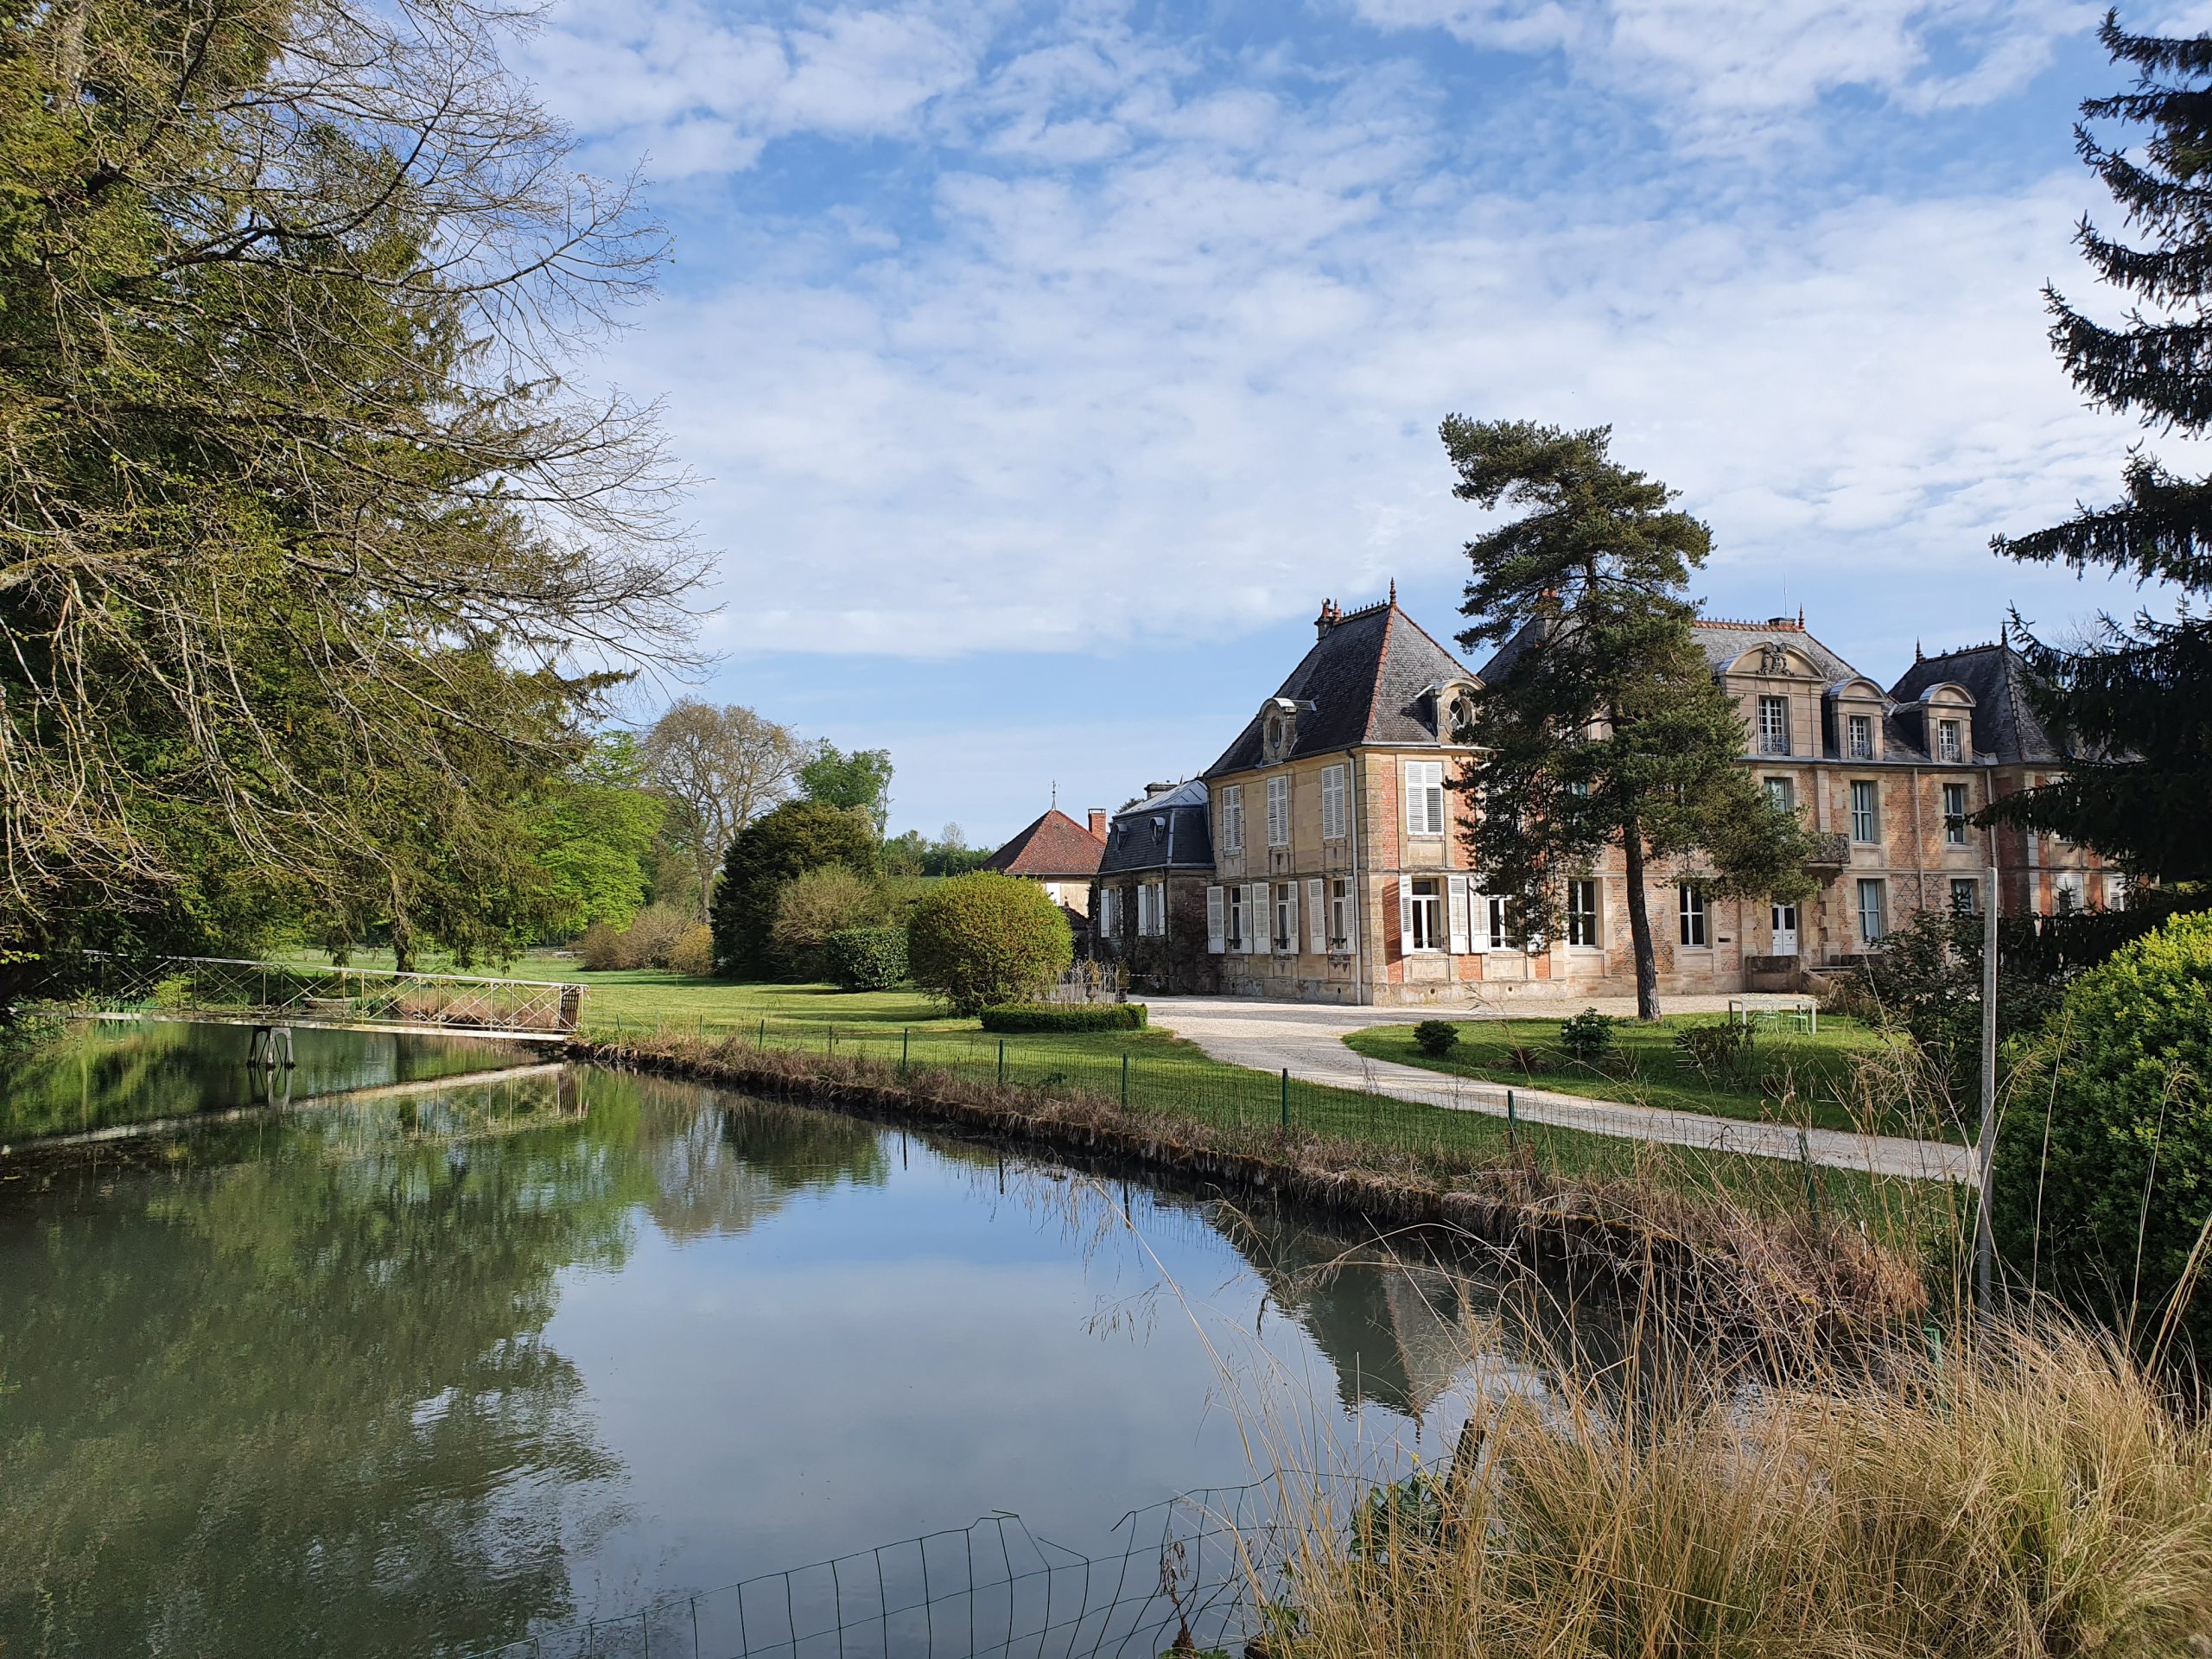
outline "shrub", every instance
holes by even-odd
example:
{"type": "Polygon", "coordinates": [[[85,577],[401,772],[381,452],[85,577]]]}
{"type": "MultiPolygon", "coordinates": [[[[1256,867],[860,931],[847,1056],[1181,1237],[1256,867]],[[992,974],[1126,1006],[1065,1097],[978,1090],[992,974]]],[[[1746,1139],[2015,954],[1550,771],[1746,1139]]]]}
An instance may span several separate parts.
{"type": "Polygon", "coordinates": [[[984,1030],[1003,1033],[1067,1033],[1141,1029],[1147,1025],[1148,1007],[1141,1003],[1052,1004],[1027,1003],[989,1007],[982,1010],[981,1020],[984,1030]]]}
{"type": "Polygon", "coordinates": [[[735,976],[765,978],[785,969],[778,961],[772,931],[782,887],[804,871],[836,864],[866,875],[874,869],[876,842],[872,823],[863,815],[810,799],[785,804],[753,821],[733,839],[711,906],[717,971],[735,976]]]}
{"type": "Polygon", "coordinates": [[[1686,1026],[1677,1030],[1672,1040],[1679,1061],[1709,1078],[1740,1076],[1754,1061],[1753,1035],[1749,1026],[1732,1020],[1723,1023],[1686,1026]]]}
{"type": "Polygon", "coordinates": [[[620,965],[620,932],[610,925],[603,922],[594,925],[586,931],[579,943],[578,952],[585,969],[594,971],[611,970],[620,965]]]}
{"type": "Polygon", "coordinates": [[[903,983],[908,976],[907,935],[903,928],[882,925],[846,928],[831,935],[826,943],[829,975],[841,988],[849,990],[886,990],[903,983]]]}
{"type": "Polygon", "coordinates": [[[1583,1064],[1594,1065],[1605,1058],[1612,1048],[1615,1018],[1598,1013],[1594,1008],[1586,1008],[1582,1013],[1562,1022],[1559,1036],[1561,1047],[1570,1058],[1583,1064]]]}
{"type": "Polygon", "coordinates": [[[778,970],[807,980],[827,979],[834,973],[829,947],[832,936],[849,930],[880,924],[884,918],[884,899],[874,879],[838,863],[801,872],[781,887],[771,931],[778,970]]]}
{"type": "Polygon", "coordinates": [[[1441,1020],[1427,1020],[1415,1024],[1413,1032],[1414,1041],[1423,1053],[1438,1058],[1446,1056],[1459,1042],[1459,1030],[1454,1023],[1441,1020]]]}
{"type": "MultiPolygon", "coordinates": [[[[2074,980],[2056,1014],[2028,1047],[1996,1150],[1992,1201],[1998,1239],[2010,1262],[2094,1313],[2141,1307],[2137,1326],[2157,1327],[2156,1306],[2181,1290],[2191,1254],[2212,1208],[2212,913],[2176,918],[2074,980]]],[[[2186,1323],[2199,1343],[2212,1341],[2212,1297],[2199,1284],[2186,1323]]]]}
{"type": "Polygon", "coordinates": [[[677,946],[694,922],[690,917],[671,906],[656,905],[641,911],[618,938],[618,966],[626,969],[668,967],[677,946]]]}
{"type": "Polygon", "coordinates": [[[1506,1064],[1520,1071],[1526,1077],[1551,1069],[1551,1058],[1542,1051],[1529,1046],[1516,1044],[1508,1048],[1504,1055],[1506,1064]]]}
{"type": "Polygon", "coordinates": [[[1072,939],[1065,914],[1035,883],[986,872],[944,880],[918,901],[909,921],[909,964],[914,981],[961,1014],[974,1014],[987,1007],[1034,1000],[1072,960],[1072,939]]]}
{"type": "Polygon", "coordinates": [[[668,966],[676,973],[693,977],[703,977],[711,975],[713,969],[713,938],[710,927],[702,923],[694,923],[685,930],[671,953],[668,966]]]}

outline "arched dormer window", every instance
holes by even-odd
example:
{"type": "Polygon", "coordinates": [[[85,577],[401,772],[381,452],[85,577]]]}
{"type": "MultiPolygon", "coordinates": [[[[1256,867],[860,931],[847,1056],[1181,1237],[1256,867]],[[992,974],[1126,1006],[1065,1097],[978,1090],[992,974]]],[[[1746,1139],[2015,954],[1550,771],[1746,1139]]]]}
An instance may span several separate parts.
{"type": "Polygon", "coordinates": [[[1431,688],[1428,696],[1431,711],[1431,722],[1440,742],[1447,744],[1466,742],[1473,723],[1478,683],[1470,679],[1453,679],[1431,688]]]}
{"type": "Polygon", "coordinates": [[[1297,737],[1297,721],[1301,704],[1289,698],[1277,697],[1269,700],[1262,711],[1262,764],[1276,764],[1287,758],[1295,747],[1297,737]]]}

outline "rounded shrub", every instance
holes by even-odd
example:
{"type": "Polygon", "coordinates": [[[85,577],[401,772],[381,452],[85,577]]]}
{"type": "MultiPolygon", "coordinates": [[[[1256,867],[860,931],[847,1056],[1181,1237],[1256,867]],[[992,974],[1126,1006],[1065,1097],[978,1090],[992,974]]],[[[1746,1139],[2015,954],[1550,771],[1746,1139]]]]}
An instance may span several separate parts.
{"type": "Polygon", "coordinates": [[[587,928],[578,944],[577,951],[584,967],[590,971],[606,971],[619,968],[621,960],[620,931],[607,922],[598,922],[587,928]]]}
{"type": "Polygon", "coordinates": [[[713,970],[713,938],[710,927],[704,923],[694,923],[685,930],[670,952],[668,967],[676,973],[692,977],[709,976],[713,970]]]}
{"type": "Polygon", "coordinates": [[[1143,1029],[1148,1022],[1148,1007],[1143,1003],[1051,1004],[1030,1003],[988,1007],[982,1011],[981,1022],[984,1030],[1002,1033],[1071,1033],[1143,1029]]]}
{"type": "Polygon", "coordinates": [[[1460,1034],[1456,1023],[1442,1020],[1426,1020],[1416,1023],[1413,1031],[1414,1042],[1423,1053],[1434,1058],[1441,1058],[1448,1054],[1459,1043],[1460,1034]]]}
{"type": "Polygon", "coordinates": [[[842,988],[853,991],[892,989],[908,978],[907,933],[900,927],[871,925],[846,928],[830,936],[826,947],[830,976],[842,988]]]}
{"type": "Polygon", "coordinates": [[[884,898],[874,878],[839,863],[806,870],[785,883],[779,891],[772,930],[777,960],[784,970],[806,980],[836,977],[830,946],[832,937],[848,930],[878,925],[884,919],[884,898]]]}
{"type": "Polygon", "coordinates": [[[1071,930],[1061,909],[1033,882],[989,873],[976,873],[944,880],[920,899],[909,918],[909,965],[913,981],[960,1014],[971,1014],[995,1005],[1035,1000],[1069,964],[1073,955],[1071,930]]]}
{"type": "Polygon", "coordinates": [[[1605,1058],[1613,1047],[1615,1017],[1601,1014],[1593,1008],[1586,1008],[1582,1013],[1563,1021],[1558,1036],[1561,1047],[1573,1060],[1592,1065],[1605,1058]]]}
{"type": "Polygon", "coordinates": [[[763,979],[790,970],[781,960],[772,932],[784,885],[803,872],[836,864],[867,876],[875,869],[876,838],[871,821],[864,815],[810,799],[785,803],[750,823],[732,841],[711,905],[717,971],[738,978],[763,979]]]}
{"type": "MultiPolygon", "coordinates": [[[[2029,1046],[1995,1152],[1992,1199],[1996,1238],[2009,1263],[2094,1315],[2126,1319],[2133,1308],[2134,1328],[2155,1330],[2182,1282],[2212,1206],[2212,913],[2177,917],[2078,976],[2029,1046]]],[[[2212,1340],[2212,1261],[2205,1261],[2183,1323],[2200,1345],[2212,1340]]]]}

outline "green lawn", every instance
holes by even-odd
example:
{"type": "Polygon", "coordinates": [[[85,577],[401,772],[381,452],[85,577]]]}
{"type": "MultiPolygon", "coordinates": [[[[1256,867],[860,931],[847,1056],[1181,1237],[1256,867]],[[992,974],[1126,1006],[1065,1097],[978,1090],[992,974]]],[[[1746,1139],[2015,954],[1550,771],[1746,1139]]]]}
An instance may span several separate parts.
{"type": "MultiPolygon", "coordinates": [[[[1127,1100],[1132,1108],[1251,1127],[1280,1122],[1287,1108],[1293,1124],[1415,1155],[1497,1157],[1509,1151],[1504,1121],[1481,1112],[1449,1110],[1354,1090],[1320,1087],[1215,1061],[1194,1045],[1160,1031],[996,1036],[972,1019],[954,1018],[918,991],[847,993],[828,985],[741,983],[681,976],[659,969],[588,972],[572,957],[533,953],[502,970],[515,977],[569,981],[587,986],[582,1029],[599,1039],[699,1034],[872,1059],[1055,1090],[1086,1089],[1127,1100]]],[[[1647,1144],[1541,1125],[1518,1128],[1518,1146],[1558,1172],[1597,1176],[1642,1173],[1688,1191],[1722,1191],[1764,1208],[1804,1205],[1808,1173],[1789,1163],[1647,1144]]],[[[1907,1184],[1878,1181],[1844,1171],[1812,1172],[1821,1200],[1889,1232],[1907,1184]]],[[[1831,1039],[1824,1027],[1822,1043],[1834,1047],[1872,1040],[1866,1033],[1831,1039]]],[[[1379,1034],[1410,1046],[1408,1027],[1386,1027],[1379,1034]]],[[[1594,1095],[1583,1079],[1557,1084],[1594,1095]]],[[[357,954],[354,965],[379,965],[357,954]]]]}
{"type": "MultiPolygon", "coordinates": [[[[1858,1021],[1840,1016],[1821,1016],[1817,1033],[1761,1030],[1755,1035],[1756,1076],[1709,1076],[1682,1065],[1674,1046],[1675,1033],[1686,1025],[1719,1025],[1720,1015],[1671,1016],[1652,1026],[1625,1020],[1613,1027],[1614,1054],[1598,1066],[1576,1062],[1560,1048],[1558,1018],[1455,1021],[1461,1039],[1446,1058],[1433,1058],[1417,1048],[1410,1024],[1380,1026],[1350,1033],[1344,1040],[1362,1055],[1462,1077],[1580,1095],[1587,1097],[1757,1121],[1771,1120],[1842,1130],[1862,1128],[1861,1090],[1854,1087],[1854,1058],[1873,1053],[1892,1039],[1858,1021]]],[[[1929,1126],[1892,1106],[1877,1109],[1874,1126],[1886,1133],[1933,1133],[1929,1126]]],[[[1963,1139],[1956,1126],[1949,1126],[1948,1138],[1963,1139]]]]}

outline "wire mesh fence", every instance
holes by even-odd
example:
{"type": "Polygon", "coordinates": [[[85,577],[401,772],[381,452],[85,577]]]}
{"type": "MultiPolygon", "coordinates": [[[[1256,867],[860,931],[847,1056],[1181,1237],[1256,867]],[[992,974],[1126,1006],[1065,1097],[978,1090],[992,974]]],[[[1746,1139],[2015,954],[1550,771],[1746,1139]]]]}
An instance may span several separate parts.
{"type": "Polygon", "coordinates": [[[249,1017],[271,1021],[420,1025],[461,1031],[563,1033],[575,1031],[582,1016],[583,987],[573,984],[461,975],[400,972],[393,969],[219,958],[174,957],[138,960],[89,953],[55,963],[41,1001],[61,1010],[249,1017]]]}
{"type": "Polygon", "coordinates": [[[775,1572],[473,1651],[468,1659],[1148,1659],[1173,1651],[1236,1653],[1265,1628],[1287,1586],[1286,1568],[1300,1534],[1297,1520],[1286,1518],[1280,1481],[1192,1492],[1130,1514],[1116,1529],[1120,1548],[1087,1555],[1037,1536],[1013,1513],[787,1570],[775,1572]]]}
{"type": "Polygon", "coordinates": [[[1659,1172],[1677,1184],[1713,1184],[1754,1207],[1804,1209],[1831,1218],[1891,1225],[1895,1201],[1859,1173],[1815,1163],[1805,1136],[1782,1134],[1785,1158],[1773,1157],[1774,1123],[1714,1124],[1713,1143],[1702,1147],[1657,1146],[1529,1121],[1513,1113],[1508,1086],[1439,1074],[1436,1084],[1457,1098],[1446,1107],[1398,1097],[1375,1087],[1351,1089],[1203,1059],[1137,1052],[1112,1034],[1032,1038],[957,1028],[799,1020],[773,1016],[662,1015],[648,1021],[588,1014],[582,1034],[620,1046],[680,1039],[736,1046],[760,1052],[871,1062],[888,1073],[922,1081],[932,1076],[1110,1106],[1127,1115],[1198,1123],[1236,1135],[1327,1135],[1443,1166],[1462,1167],[1471,1160],[1527,1164],[1557,1173],[1618,1174],[1659,1172]],[[1768,1155],[1747,1157],[1758,1135],[1768,1155]]]}

